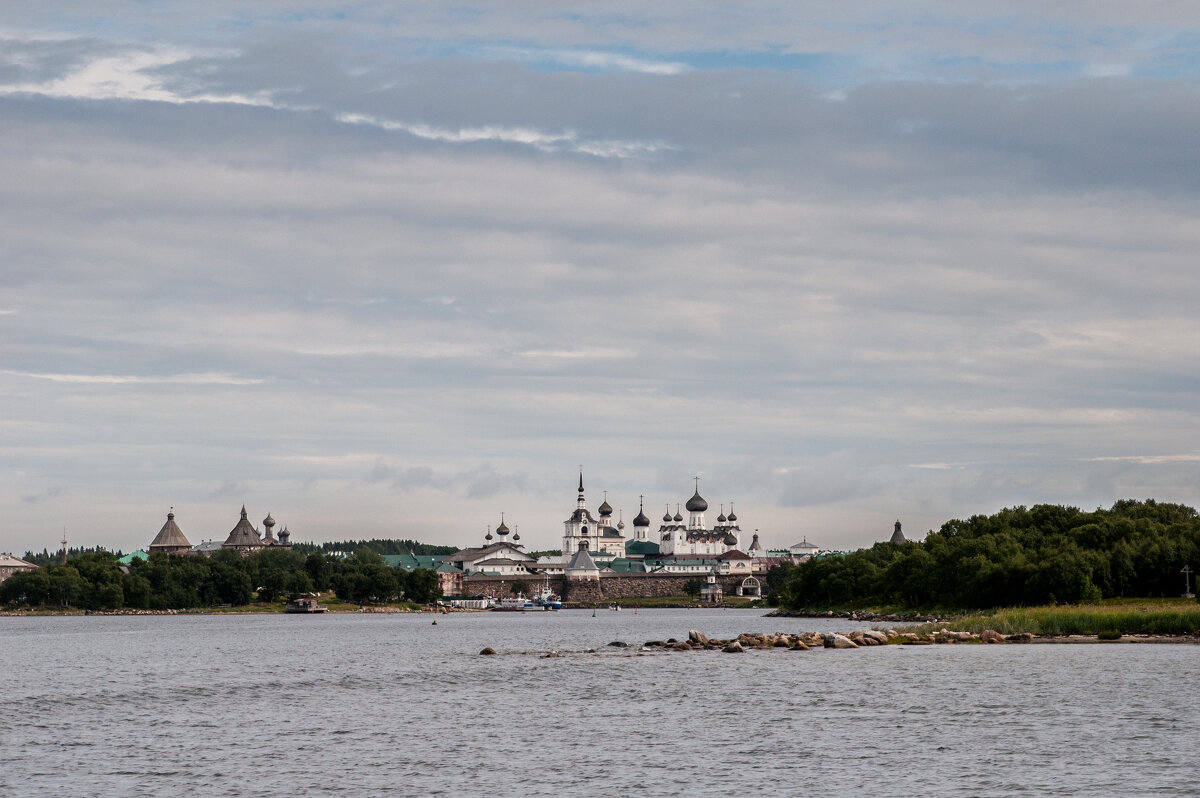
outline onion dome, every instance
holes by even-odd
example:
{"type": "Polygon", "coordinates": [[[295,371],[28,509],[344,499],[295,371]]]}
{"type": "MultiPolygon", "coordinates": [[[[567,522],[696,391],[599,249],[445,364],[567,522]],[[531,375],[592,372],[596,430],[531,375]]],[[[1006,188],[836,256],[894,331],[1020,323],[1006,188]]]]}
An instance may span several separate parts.
{"type": "Polygon", "coordinates": [[[645,515],[643,510],[639,507],[639,514],[634,519],[632,524],[636,527],[648,527],[650,524],[650,519],[645,515]]]}
{"type": "Polygon", "coordinates": [[[624,530],[626,525],[625,524],[622,519],[618,521],[617,528],[619,530],[624,530]]]}
{"type": "Polygon", "coordinates": [[[264,526],[269,527],[273,527],[276,522],[269,512],[266,518],[262,522],[264,526]]]}
{"type": "Polygon", "coordinates": [[[718,523],[726,523],[728,519],[727,518],[723,511],[723,504],[722,509],[717,519],[718,523]]]}
{"type": "Polygon", "coordinates": [[[677,505],[676,513],[672,519],[676,522],[682,522],[683,518],[680,513],[677,505]]]}
{"type": "Polygon", "coordinates": [[[733,523],[737,522],[737,517],[734,512],[733,505],[731,502],[731,507],[730,512],[727,518],[728,522],[733,523]]]}
{"type": "Polygon", "coordinates": [[[605,491],[605,499],[598,509],[598,513],[603,519],[611,516],[613,509],[607,500],[605,491]]]}
{"type": "Polygon", "coordinates": [[[725,535],[723,541],[724,545],[729,546],[736,546],[738,542],[737,538],[732,532],[725,535]]]}
{"type": "Polygon", "coordinates": [[[580,471],[578,489],[578,494],[583,494],[584,490],[582,476],[582,471],[580,471]]]}
{"type": "Polygon", "coordinates": [[[708,508],[708,504],[699,494],[697,490],[691,499],[687,500],[686,507],[690,512],[705,512],[708,508]]]}
{"type": "Polygon", "coordinates": [[[520,540],[519,532],[514,532],[512,540],[515,542],[520,540]]]}
{"type": "Polygon", "coordinates": [[[667,510],[663,517],[663,521],[666,523],[670,523],[672,521],[672,517],[668,504],[667,510]]]}
{"type": "Polygon", "coordinates": [[[494,538],[493,537],[489,526],[486,536],[485,534],[485,540],[490,541],[494,538]]]}
{"type": "Polygon", "coordinates": [[[504,522],[502,513],[502,520],[500,524],[496,529],[496,534],[501,536],[505,536],[509,534],[510,530],[504,522]]]}

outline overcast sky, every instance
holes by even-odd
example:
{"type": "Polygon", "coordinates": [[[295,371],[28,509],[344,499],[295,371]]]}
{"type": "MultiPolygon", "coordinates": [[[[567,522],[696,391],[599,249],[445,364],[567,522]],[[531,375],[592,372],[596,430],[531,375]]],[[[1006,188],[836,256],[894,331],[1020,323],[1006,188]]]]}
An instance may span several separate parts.
{"type": "Polygon", "coordinates": [[[71,543],[132,550],[150,542],[171,506],[191,542],[227,536],[243,503],[256,521],[269,512],[300,541],[393,536],[472,546],[503,514],[531,548],[557,548],[582,464],[592,509],[604,496],[631,522],[643,494],[650,517],[689,498],[696,475],[713,514],[733,500],[741,523],[773,547],[808,540],[844,550],[887,538],[897,517],[911,538],[952,518],[1047,501],[1092,509],[1126,497],[1200,504],[1200,7],[1193,3],[1007,3],[999,13],[963,3],[591,3],[353,3],[89,2],[5,2],[0,29],[0,550],[55,548],[65,526],[71,543]]]}

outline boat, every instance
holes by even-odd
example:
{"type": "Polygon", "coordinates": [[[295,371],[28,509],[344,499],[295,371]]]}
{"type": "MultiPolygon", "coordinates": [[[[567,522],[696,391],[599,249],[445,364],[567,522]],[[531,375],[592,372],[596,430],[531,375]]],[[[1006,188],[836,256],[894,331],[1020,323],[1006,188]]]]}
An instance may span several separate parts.
{"type": "Polygon", "coordinates": [[[303,597],[290,601],[285,607],[285,613],[306,614],[310,614],[323,613],[327,611],[327,606],[318,603],[317,598],[303,597]]]}
{"type": "Polygon", "coordinates": [[[525,611],[526,605],[533,603],[523,596],[519,595],[514,597],[501,599],[493,605],[492,610],[502,612],[516,612],[525,611]]]}
{"type": "Polygon", "coordinates": [[[547,587],[543,587],[540,593],[532,601],[538,608],[546,610],[558,610],[562,608],[561,598],[547,587]]]}
{"type": "Polygon", "coordinates": [[[621,611],[621,606],[617,603],[614,602],[609,604],[609,610],[614,611],[621,611]]]}

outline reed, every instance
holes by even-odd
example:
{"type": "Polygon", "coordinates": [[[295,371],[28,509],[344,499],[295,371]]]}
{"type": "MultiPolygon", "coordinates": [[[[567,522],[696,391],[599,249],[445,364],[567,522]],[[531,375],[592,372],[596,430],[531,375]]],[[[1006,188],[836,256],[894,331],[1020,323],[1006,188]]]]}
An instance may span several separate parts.
{"type": "Polygon", "coordinates": [[[904,627],[912,631],[927,631],[944,627],[978,633],[990,628],[1005,635],[1028,632],[1037,635],[1105,635],[1122,634],[1188,635],[1200,634],[1200,608],[1193,602],[1149,602],[1140,604],[1128,602],[1115,602],[1093,605],[1051,606],[1001,609],[982,613],[963,615],[943,622],[904,627]]]}

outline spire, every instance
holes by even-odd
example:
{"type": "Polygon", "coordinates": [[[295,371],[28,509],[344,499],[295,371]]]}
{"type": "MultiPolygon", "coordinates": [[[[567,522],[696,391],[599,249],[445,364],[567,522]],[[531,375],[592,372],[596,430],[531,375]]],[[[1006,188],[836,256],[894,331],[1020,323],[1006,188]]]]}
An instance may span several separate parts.
{"type": "Polygon", "coordinates": [[[241,509],[241,518],[246,520],[248,516],[246,508],[244,504],[243,505],[241,509]]]}
{"type": "Polygon", "coordinates": [[[580,494],[584,493],[583,479],[582,472],[582,465],[580,465],[578,491],[580,494]]]}

